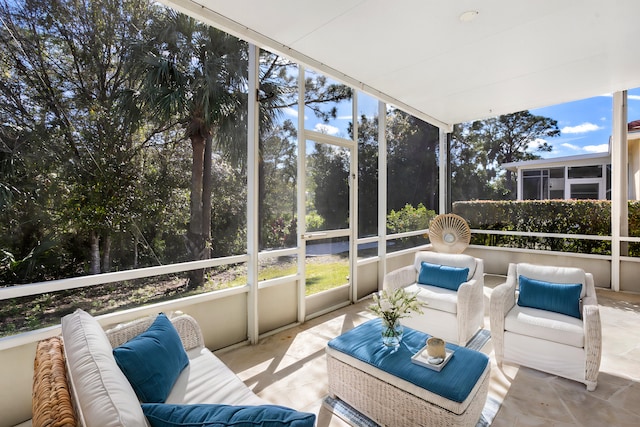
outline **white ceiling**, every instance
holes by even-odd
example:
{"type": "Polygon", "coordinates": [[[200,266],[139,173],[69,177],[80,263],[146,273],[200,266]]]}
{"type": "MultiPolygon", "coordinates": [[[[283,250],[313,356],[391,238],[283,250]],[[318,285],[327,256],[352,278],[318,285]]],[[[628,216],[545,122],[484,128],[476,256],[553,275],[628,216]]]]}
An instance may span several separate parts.
{"type": "Polygon", "coordinates": [[[640,39],[640,1],[634,0],[369,0],[161,0],[168,4],[268,50],[282,54],[437,124],[448,125],[640,87],[640,55],[637,51],[640,39]],[[480,12],[472,22],[462,22],[459,18],[462,13],[471,10],[480,12]]]}

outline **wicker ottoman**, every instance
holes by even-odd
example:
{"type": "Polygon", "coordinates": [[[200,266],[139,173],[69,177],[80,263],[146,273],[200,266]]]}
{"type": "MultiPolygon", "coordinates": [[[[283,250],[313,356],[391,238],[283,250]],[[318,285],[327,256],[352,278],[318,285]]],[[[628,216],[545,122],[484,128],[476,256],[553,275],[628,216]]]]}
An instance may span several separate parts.
{"type": "Polygon", "coordinates": [[[475,426],[480,418],[488,393],[490,367],[489,358],[483,353],[448,344],[446,348],[454,350],[454,355],[440,373],[412,363],[410,357],[421,349],[429,335],[407,328],[400,346],[396,352],[382,348],[380,335],[381,329],[380,321],[376,319],[359,326],[329,342],[327,349],[329,395],[343,401],[381,425],[388,426],[475,426]]]}

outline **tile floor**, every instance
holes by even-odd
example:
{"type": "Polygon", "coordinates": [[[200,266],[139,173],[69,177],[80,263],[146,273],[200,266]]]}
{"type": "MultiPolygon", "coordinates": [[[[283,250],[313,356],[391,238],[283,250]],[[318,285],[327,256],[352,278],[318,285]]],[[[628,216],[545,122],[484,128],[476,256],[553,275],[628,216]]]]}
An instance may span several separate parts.
{"type": "MultiPolygon", "coordinates": [[[[597,427],[640,426],[640,295],[617,293],[606,290],[598,290],[598,294],[603,333],[603,353],[598,386],[594,392],[587,392],[584,385],[530,369],[506,365],[500,371],[493,361],[489,394],[504,401],[493,422],[494,427],[514,426],[543,427],[593,426],[597,427]]],[[[365,300],[265,338],[259,344],[220,351],[216,354],[255,392],[267,401],[318,414],[317,427],[346,427],[346,423],[322,407],[321,401],[327,394],[326,360],[324,351],[327,341],[369,319],[375,317],[366,309],[370,301],[365,300]]],[[[495,285],[505,280],[501,276],[487,276],[485,286],[485,312],[487,312],[490,294],[495,285]]],[[[490,342],[481,350],[492,357],[494,351],[490,342]]],[[[485,328],[489,328],[488,314],[485,318],[485,328]]]]}

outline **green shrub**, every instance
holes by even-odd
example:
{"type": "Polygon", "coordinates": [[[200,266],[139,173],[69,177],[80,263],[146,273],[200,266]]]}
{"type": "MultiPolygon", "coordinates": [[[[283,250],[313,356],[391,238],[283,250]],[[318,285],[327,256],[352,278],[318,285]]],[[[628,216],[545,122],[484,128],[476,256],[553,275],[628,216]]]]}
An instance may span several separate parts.
{"type": "Polygon", "coordinates": [[[416,209],[412,205],[407,204],[399,211],[392,210],[387,216],[387,231],[389,234],[393,234],[424,229],[428,229],[430,221],[436,216],[435,211],[426,209],[426,208],[421,202],[416,209]]]}
{"type": "MultiPolygon", "coordinates": [[[[432,210],[428,210],[421,202],[416,209],[412,205],[407,204],[399,211],[392,210],[387,216],[387,233],[392,234],[427,229],[432,219],[436,216],[436,212],[432,210]]],[[[405,248],[421,245],[427,243],[426,235],[422,236],[415,236],[402,238],[395,241],[395,249],[398,250],[405,248]]]]}
{"type": "MultiPolygon", "coordinates": [[[[487,201],[455,202],[452,211],[469,221],[471,228],[476,229],[547,233],[576,234],[603,236],[611,236],[611,202],[607,200],[545,200],[543,201],[487,201]]],[[[550,237],[514,236],[506,236],[476,233],[472,235],[472,244],[493,246],[512,247],[595,254],[611,254],[611,242],[605,241],[550,237]]],[[[629,203],[629,235],[634,236],[640,234],[640,204],[634,201],[629,203]]]]}

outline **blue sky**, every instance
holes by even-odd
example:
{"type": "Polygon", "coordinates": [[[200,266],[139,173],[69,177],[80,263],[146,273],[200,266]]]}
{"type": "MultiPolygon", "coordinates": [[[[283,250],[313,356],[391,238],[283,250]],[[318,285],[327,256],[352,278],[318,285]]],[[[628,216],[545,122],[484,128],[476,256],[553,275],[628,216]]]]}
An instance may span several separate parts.
{"type": "MultiPolygon", "coordinates": [[[[548,117],[556,120],[561,131],[561,136],[547,139],[547,141],[553,148],[551,153],[542,153],[542,157],[547,158],[603,152],[607,152],[609,138],[611,134],[612,112],[612,94],[606,94],[600,96],[548,107],[530,110],[534,114],[548,117]]],[[[640,120],[640,88],[628,90],[628,122],[635,120],[640,120]]]]}
{"type": "MultiPolygon", "coordinates": [[[[532,114],[548,117],[556,120],[561,131],[560,136],[547,139],[548,144],[552,146],[552,151],[547,153],[540,153],[543,158],[549,158],[596,153],[608,151],[608,142],[611,134],[612,112],[612,94],[604,94],[595,97],[547,107],[530,110],[532,114]]],[[[307,128],[332,135],[347,138],[346,129],[347,125],[352,119],[350,114],[351,108],[350,102],[343,102],[338,107],[338,117],[326,124],[320,122],[310,113],[305,110],[305,120],[307,128]]],[[[628,90],[628,117],[627,122],[640,119],[640,88],[628,90]]],[[[377,101],[373,98],[360,93],[359,109],[360,113],[372,117],[377,114],[377,101]]],[[[292,108],[286,113],[292,118],[297,117],[297,111],[292,108]]]]}

